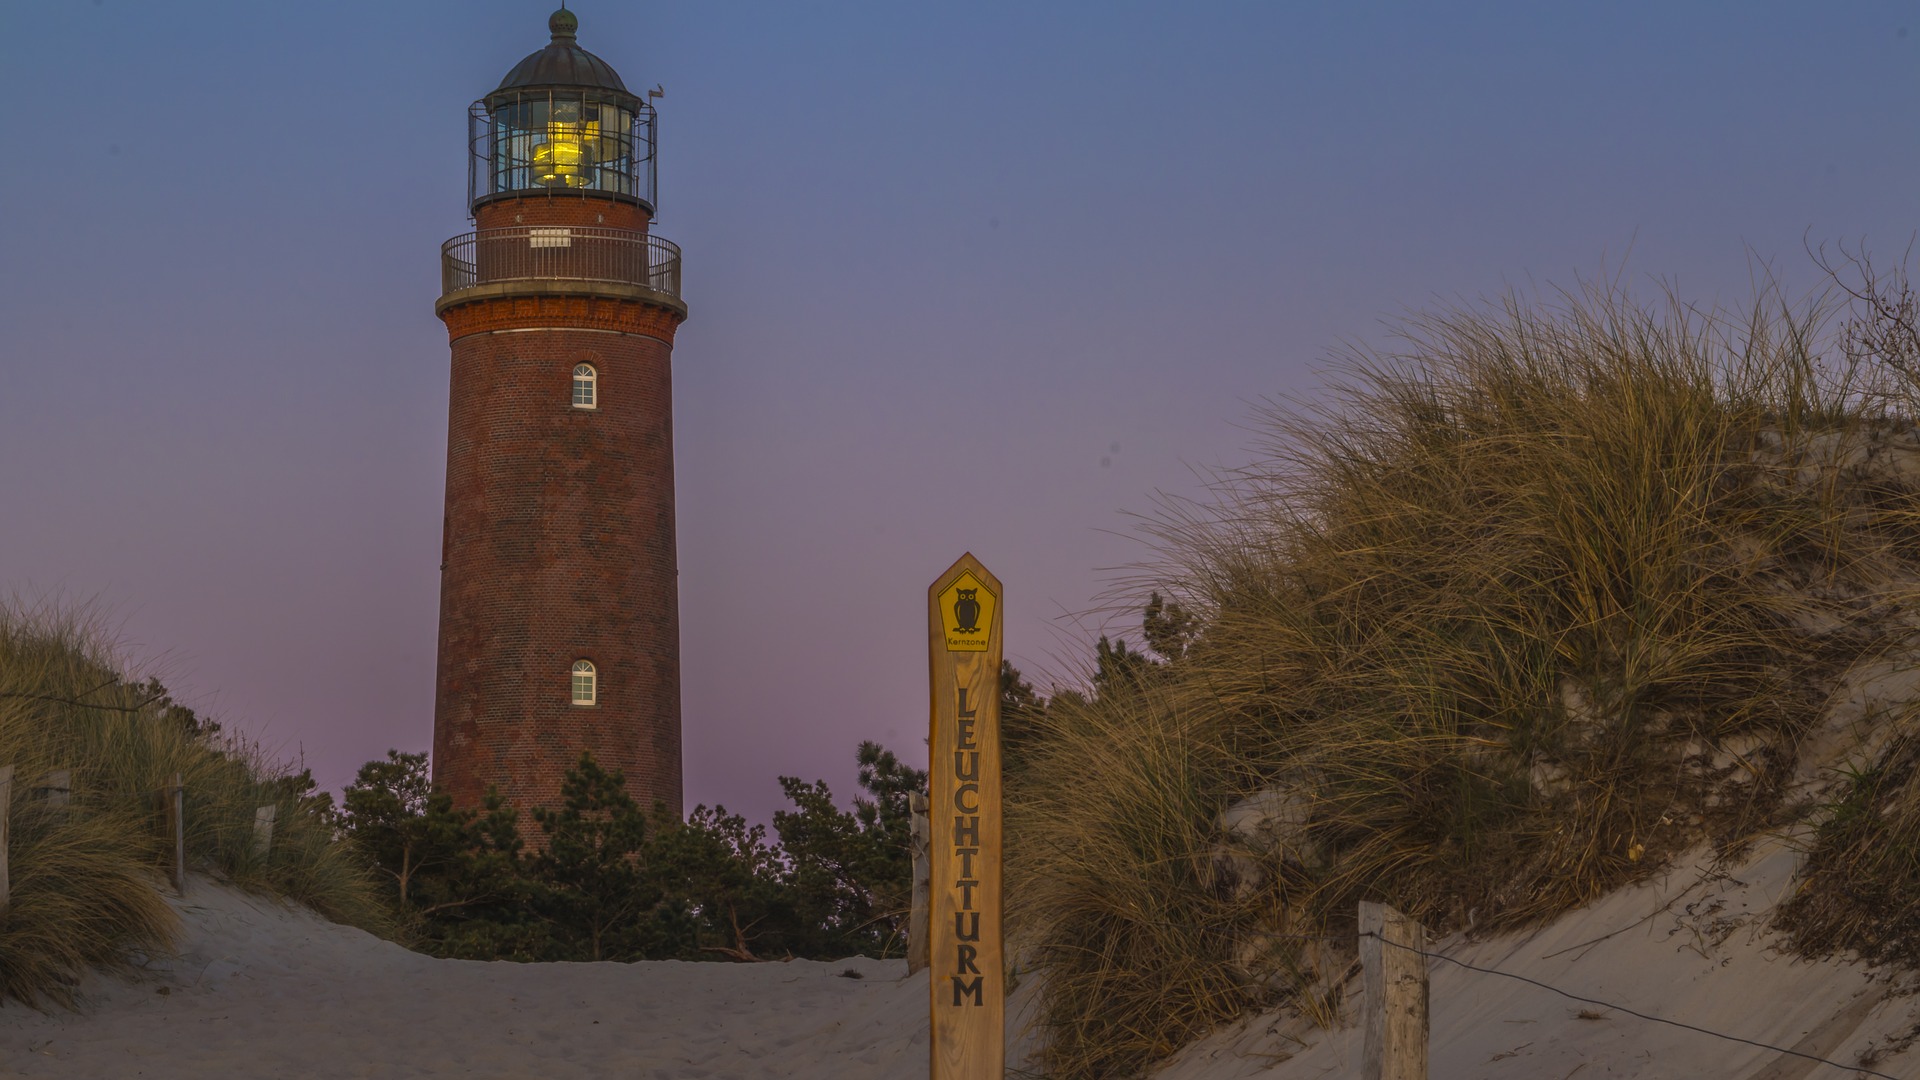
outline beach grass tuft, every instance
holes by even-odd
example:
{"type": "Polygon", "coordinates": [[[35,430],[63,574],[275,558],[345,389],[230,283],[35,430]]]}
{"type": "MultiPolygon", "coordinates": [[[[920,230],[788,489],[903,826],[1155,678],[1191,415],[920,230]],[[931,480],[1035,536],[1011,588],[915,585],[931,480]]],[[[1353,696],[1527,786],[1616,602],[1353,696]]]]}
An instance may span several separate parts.
{"type": "Polygon", "coordinates": [[[73,1005],[73,992],[85,970],[167,952],[178,925],[163,893],[173,845],[167,831],[166,793],[177,775],[184,789],[188,870],[309,905],[327,916],[377,931],[387,929],[387,917],[362,860],[334,835],[328,800],[313,793],[310,782],[175,705],[156,682],[129,681],[99,626],[73,610],[0,603],[0,765],[14,767],[9,807],[9,907],[0,918],[0,1000],[73,1005]],[[277,807],[272,844],[263,854],[253,843],[256,811],[267,804],[277,807]]]}
{"type": "Polygon", "coordinates": [[[1541,923],[1655,872],[1702,842],[1732,849],[1792,812],[1783,799],[1801,737],[1817,720],[1838,674],[1905,633],[1894,617],[1920,552],[1914,476],[1880,468],[1878,450],[1914,434],[1882,370],[1823,362],[1815,347],[1826,312],[1768,296],[1743,313],[1704,313],[1673,300],[1646,307],[1605,286],[1537,302],[1515,299],[1411,320],[1393,351],[1349,353],[1327,394],[1262,411],[1260,459],[1218,479],[1207,501],[1168,504],[1149,526],[1160,556],[1128,589],[1169,598],[1197,630],[1136,682],[1056,697],[1009,783],[1016,929],[1024,953],[1043,970],[1050,1076],[1124,1077],[1249,1006],[1284,1001],[1325,1020],[1337,1014],[1358,901],[1388,902],[1438,930],[1492,931],[1541,923]]]}
{"type": "Polygon", "coordinates": [[[1920,968],[1920,729],[1920,702],[1897,717],[1898,732],[1878,759],[1850,770],[1833,800],[1824,806],[1799,887],[1782,908],[1779,920],[1803,955],[1820,957],[1848,952],[1873,962],[1920,968]]]}

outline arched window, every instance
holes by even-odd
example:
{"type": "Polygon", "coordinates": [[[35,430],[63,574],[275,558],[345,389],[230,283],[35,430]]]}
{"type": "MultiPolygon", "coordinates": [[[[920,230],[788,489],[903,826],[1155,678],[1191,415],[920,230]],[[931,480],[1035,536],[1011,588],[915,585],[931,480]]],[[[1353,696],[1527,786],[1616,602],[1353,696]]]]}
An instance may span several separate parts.
{"type": "Polygon", "coordinates": [[[573,370],[572,389],[572,404],[574,408],[589,409],[597,409],[597,372],[593,366],[585,363],[577,365],[573,370]]]}
{"type": "Polygon", "coordinates": [[[571,673],[571,703],[576,706],[591,706],[597,703],[597,676],[595,664],[582,658],[573,665],[571,673]]]}

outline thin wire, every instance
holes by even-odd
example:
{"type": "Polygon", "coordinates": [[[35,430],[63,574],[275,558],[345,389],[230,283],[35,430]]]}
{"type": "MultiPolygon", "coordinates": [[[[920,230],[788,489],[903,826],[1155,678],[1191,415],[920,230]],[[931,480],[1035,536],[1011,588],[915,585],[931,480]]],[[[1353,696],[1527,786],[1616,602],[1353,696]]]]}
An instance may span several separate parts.
{"type": "Polygon", "coordinates": [[[1904,1080],[1860,1065],[1848,1065],[1811,1054],[1713,1030],[1696,1025],[1640,1012],[1622,1005],[1577,995],[1532,978],[1493,968],[1481,967],[1443,954],[1388,940],[1375,931],[1366,931],[1359,936],[1375,938],[1385,944],[1429,958],[1443,960],[1471,971],[1505,977],[1532,985],[1569,999],[1625,1013],[1644,1020],[1668,1025],[1812,1061],[1839,1069],[1885,1080],[1904,1080]]]}
{"type": "MultiPolygon", "coordinates": [[[[126,713],[134,713],[142,711],[161,698],[162,694],[150,697],[136,705],[128,706],[100,703],[92,703],[81,700],[52,695],[28,692],[0,692],[0,698],[34,700],[79,707],[126,713]]],[[[87,696],[111,684],[111,680],[88,691],[81,697],[87,696]]]]}
{"type": "MultiPolygon", "coordinates": [[[[1385,944],[1431,959],[1439,959],[1474,972],[1501,976],[1541,988],[1568,999],[1624,1013],[1638,1018],[1780,1053],[1881,1080],[1905,1080],[1861,1065],[1848,1065],[1811,1054],[1646,1013],[1615,1003],[1574,994],[1533,978],[1497,969],[1478,966],[1447,955],[1388,940],[1375,931],[1358,932],[1357,937],[1372,937],[1385,944]]],[[[1275,940],[1317,941],[1328,942],[1345,940],[1343,935],[1300,933],[1277,933],[1262,936],[1275,940]]],[[[1170,927],[1178,924],[1164,923],[1170,927]]]]}

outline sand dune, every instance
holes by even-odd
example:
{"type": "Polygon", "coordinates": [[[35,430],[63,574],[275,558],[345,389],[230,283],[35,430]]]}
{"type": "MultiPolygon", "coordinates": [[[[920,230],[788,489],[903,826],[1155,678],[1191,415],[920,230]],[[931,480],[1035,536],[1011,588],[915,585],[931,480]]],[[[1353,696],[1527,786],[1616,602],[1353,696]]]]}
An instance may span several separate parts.
{"type": "MultiPolygon", "coordinates": [[[[1799,856],[1778,840],[1764,843],[1738,865],[1717,868],[1703,859],[1642,885],[1620,891],[1531,934],[1465,944],[1457,938],[1438,943],[1436,950],[1468,963],[1526,976],[1575,994],[1852,1065],[1862,1054],[1898,1039],[1920,1021],[1920,1001],[1902,994],[1891,974],[1836,960],[1808,963],[1777,951],[1778,939],[1765,930],[1765,915],[1787,894],[1799,856]]],[[[1438,1080],[1592,1080],[1599,1077],[1841,1080],[1859,1073],[1582,1004],[1526,983],[1435,961],[1431,969],[1431,1075],[1438,1080]]],[[[1358,1076],[1360,1047],[1358,1030],[1320,1031],[1271,1013],[1217,1033],[1185,1051],[1156,1076],[1161,1080],[1223,1080],[1255,1076],[1290,1079],[1358,1076]]],[[[1920,1076],[1919,1054],[1886,1055],[1872,1067],[1895,1077],[1920,1076]]]]}
{"type": "Polygon", "coordinates": [[[194,1078],[627,1077],[666,1080],[743,1077],[897,1078],[925,1071],[924,991],[906,986],[904,963],[864,960],[747,965],[678,963],[521,964],[435,960],[278,903],[196,880],[179,907],[186,929],[179,958],[152,964],[131,980],[98,977],[89,983],[82,1013],[42,1015],[13,1004],[0,1011],[0,1075],[70,1078],[194,1078]]]}
{"type": "MultiPolygon", "coordinates": [[[[278,903],[197,879],[179,907],[186,928],[180,957],[150,964],[134,977],[91,979],[81,1013],[40,1014],[13,1004],[0,1010],[0,1073],[27,1077],[496,1078],[634,1077],[649,1080],[784,1077],[805,1080],[882,1080],[926,1075],[925,988],[900,962],[521,964],[435,960],[278,903]]],[[[1920,1005],[1880,973],[1840,961],[1802,963],[1776,951],[1763,918],[1789,886],[1797,855],[1776,841],[1730,869],[1696,863],[1610,897],[1530,935],[1437,946],[1459,960],[1525,975],[1585,996],[1850,1063],[1914,1028],[1920,1005]]],[[[1855,1076],[1859,1074],[1579,1004],[1527,984],[1436,962],[1433,971],[1433,1075],[1436,1080],[1719,1077],[1766,1080],[1855,1076]]],[[[1157,1080],[1300,1080],[1358,1075],[1359,1038],[1355,1027],[1324,1031],[1272,1012],[1247,1019],[1184,1050],[1155,1074],[1157,1080]]],[[[1882,1057],[1873,1067],[1893,1076],[1920,1075],[1911,1053],[1882,1057]]],[[[1016,1058],[1031,1045],[1015,1038],[1016,1058]]]]}

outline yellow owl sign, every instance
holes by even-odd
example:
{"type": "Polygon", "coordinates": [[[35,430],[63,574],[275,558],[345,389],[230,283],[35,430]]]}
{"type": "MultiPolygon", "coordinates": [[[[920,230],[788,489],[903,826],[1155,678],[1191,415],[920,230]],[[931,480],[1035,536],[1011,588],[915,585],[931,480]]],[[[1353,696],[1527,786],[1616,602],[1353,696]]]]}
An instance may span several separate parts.
{"type": "Polygon", "coordinates": [[[970,652],[986,652],[997,601],[994,589],[989,587],[970,571],[964,569],[939,595],[937,604],[944,628],[944,645],[947,651],[970,652]]]}
{"type": "Polygon", "coordinates": [[[1003,1080],[1006,978],[1002,923],[1002,771],[999,706],[999,674],[1002,650],[1001,583],[969,553],[937,578],[928,590],[931,685],[929,801],[930,844],[927,964],[931,1018],[931,1077],[935,1080],[1003,1080]]]}

